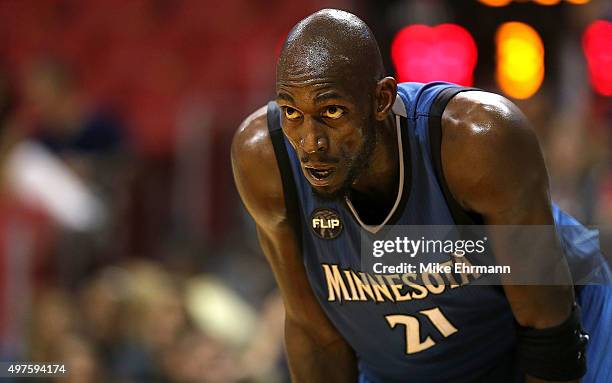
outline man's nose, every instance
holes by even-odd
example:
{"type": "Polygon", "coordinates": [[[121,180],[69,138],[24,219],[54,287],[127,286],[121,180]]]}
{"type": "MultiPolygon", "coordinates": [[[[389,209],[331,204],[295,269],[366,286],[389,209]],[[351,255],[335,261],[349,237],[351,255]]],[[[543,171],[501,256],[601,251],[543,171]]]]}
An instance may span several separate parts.
{"type": "Polygon", "coordinates": [[[323,129],[319,125],[316,121],[310,119],[309,123],[305,124],[304,129],[304,134],[301,139],[300,143],[304,151],[308,154],[312,154],[318,152],[326,152],[328,149],[328,139],[323,129]]]}

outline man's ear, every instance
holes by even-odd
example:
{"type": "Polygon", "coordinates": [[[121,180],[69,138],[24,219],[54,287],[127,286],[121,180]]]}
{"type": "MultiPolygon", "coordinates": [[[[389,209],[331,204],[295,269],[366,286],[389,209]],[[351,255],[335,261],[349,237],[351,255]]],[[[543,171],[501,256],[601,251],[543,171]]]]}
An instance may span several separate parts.
{"type": "Polygon", "coordinates": [[[375,116],[378,121],[382,121],[386,119],[387,115],[391,110],[395,101],[396,96],[397,92],[397,84],[396,80],[392,77],[385,77],[377,82],[375,98],[376,102],[375,116]]]}

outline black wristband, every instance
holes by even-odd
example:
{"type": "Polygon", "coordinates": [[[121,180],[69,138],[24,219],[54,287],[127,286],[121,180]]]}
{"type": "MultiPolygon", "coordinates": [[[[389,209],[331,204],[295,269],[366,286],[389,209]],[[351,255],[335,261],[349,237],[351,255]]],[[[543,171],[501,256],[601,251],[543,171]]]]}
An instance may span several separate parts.
{"type": "Polygon", "coordinates": [[[522,370],[528,375],[542,379],[556,381],[566,381],[580,378],[586,373],[586,357],[585,352],[589,337],[582,329],[580,321],[580,310],[578,306],[574,305],[571,315],[564,323],[554,327],[543,329],[537,329],[519,326],[517,328],[517,357],[522,370]]]}

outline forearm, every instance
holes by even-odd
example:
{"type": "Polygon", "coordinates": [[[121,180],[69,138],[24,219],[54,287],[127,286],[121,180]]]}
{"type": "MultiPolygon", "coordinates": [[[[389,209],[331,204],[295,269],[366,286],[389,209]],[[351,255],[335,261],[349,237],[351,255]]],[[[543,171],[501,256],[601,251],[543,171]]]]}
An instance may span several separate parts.
{"type": "Polygon", "coordinates": [[[505,293],[513,311],[516,320],[522,326],[538,329],[544,329],[556,326],[564,322],[570,315],[575,300],[573,286],[519,286],[514,285],[510,286],[504,286],[505,293]]]}
{"type": "Polygon", "coordinates": [[[293,383],[344,382],[357,383],[357,366],[354,352],[341,337],[324,343],[318,341],[305,329],[293,321],[287,319],[285,323],[285,341],[287,354],[293,383]]]}
{"type": "MultiPolygon", "coordinates": [[[[534,366],[533,355],[537,355],[536,360],[542,355],[556,355],[558,365],[554,368],[556,372],[552,375],[561,376],[568,376],[564,374],[557,374],[566,367],[578,362],[575,356],[584,353],[584,349],[577,351],[574,341],[576,331],[574,326],[568,326],[576,317],[576,312],[569,307],[574,298],[573,291],[568,292],[563,286],[523,286],[525,295],[534,297],[531,304],[525,304],[520,311],[516,310],[515,316],[520,323],[529,327],[532,334],[534,330],[548,331],[571,327],[572,333],[571,339],[568,343],[567,330],[557,331],[555,335],[550,334],[538,336],[537,343],[544,341],[551,344],[545,347],[549,350],[539,351],[534,351],[533,335],[528,335],[527,338],[519,337],[523,345],[519,350],[531,350],[521,355],[528,355],[529,365],[534,366]],[[556,299],[556,305],[546,304],[556,299]],[[539,310],[533,307],[540,304],[539,310]],[[558,337],[562,337],[560,341],[555,341],[558,337]]],[[[555,378],[542,379],[526,374],[525,383],[579,383],[581,379],[563,380],[555,378]]],[[[521,289],[514,285],[513,294],[518,295],[521,289]]],[[[545,358],[536,364],[552,359],[545,358]]],[[[522,329],[516,333],[521,334],[522,329]]],[[[580,376],[573,373],[574,377],[580,376]]]]}

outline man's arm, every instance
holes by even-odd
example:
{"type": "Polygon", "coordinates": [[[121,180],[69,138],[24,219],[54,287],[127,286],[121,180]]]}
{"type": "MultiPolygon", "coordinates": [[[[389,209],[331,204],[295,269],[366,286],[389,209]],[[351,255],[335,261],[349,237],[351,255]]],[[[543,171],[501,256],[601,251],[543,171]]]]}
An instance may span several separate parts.
{"type": "MultiPolygon", "coordinates": [[[[547,172],[537,139],[526,118],[518,108],[508,100],[495,94],[474,91],[457,94],[448,104],[442,118],[442,146],[441,151],[443,171],[450,190],[456,200],[467,210],[481,214],[488,225],[554,225],[550,199],[547,172]]],[[[536,285],[504,285],[504,290],[516,320],[522,326],[537,329],[551,328],[565,322],[570,315],[574,301],[574,294],[568,267],[557,239],[552,233],[548,241],[555,250],[547,252],[550,259],[537,260],[543,264],[554,266],[561,265],[561,274],[567,285],[546,286],[536,285]]],[[[492,245],[497,259],[517,263],[522,262],[520,252],[512,252],[516,247],[511,235],[499,235],[492,238],[492,245]]],[[[530,377],[531,382],[542,381],[530,377]]]]}
{"type": "Polygon", "coordinates": [[[237,189],[248,211],[255,221],[260,245],[271,266],[281,293],[285,307],[285,343],[293,382],[321,382],[326,381],[354,383],[357,379],[357,369],[354,353],[330,322],[317,301],[309,284],[296,237],[295,230],[288,222],[281,180],[271,140],[268,133],[265,108],[261,108],[243,122],[234,137],[232,144],[232,166],[237,189]]]}

